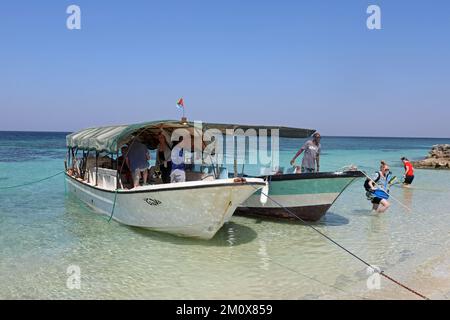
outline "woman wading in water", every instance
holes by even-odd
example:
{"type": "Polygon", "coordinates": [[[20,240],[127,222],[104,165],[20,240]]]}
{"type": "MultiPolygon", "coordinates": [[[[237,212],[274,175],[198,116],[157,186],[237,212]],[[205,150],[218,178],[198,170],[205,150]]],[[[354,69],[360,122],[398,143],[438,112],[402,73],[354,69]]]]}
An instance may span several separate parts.
{"type": "Polygon", "coordinates": [[[376,172],[375,176],[372,178],[367,178],[364,185],[366,192],[367,199],[371,202],[373,206],[372,209],[378,213],[383,213],[391,206],[388,200],[389,196],[389,180],[391,176],[390,168],[385,161],[381,161],[380,170],[376,172]]]}

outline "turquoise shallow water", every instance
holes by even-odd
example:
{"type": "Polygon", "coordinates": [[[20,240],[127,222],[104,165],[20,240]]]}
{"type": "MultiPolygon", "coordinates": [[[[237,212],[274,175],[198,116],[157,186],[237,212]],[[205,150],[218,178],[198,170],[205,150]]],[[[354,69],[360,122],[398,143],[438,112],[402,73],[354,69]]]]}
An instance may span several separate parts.
{"type": "MultiPolygon", "coordinates": [[[[66,194],[62,175],[51,180],[18,189],[0,190],[0,298],[63,299],[133,298],[140,299],[213,299],[217,298],[270,299],[361,298],[372,296],[366,286],[366,267],[306,227],[299,224],[235,217],[209,242],[181,238],[107,222],[105,217],[96,214],[77,199],[66,194]],[[79,266],[81,271],[81,290],[67,288],[67,268],[72,265],[79,266]]],[[[393,186],[392,195],[412,210],[407,210],[394,201],[390,210],[383,216],[372,215],[362,189],[362,180],[353,184],[333,206],[325,218],[316,227],[368,261],[381,267],[399,279],[406,281],[418,264],[433,256],[446,253],[450,244],[450,171],[418,170],[414,188],[407,190],[393,186]]],[[[0,133],[0,188],[42,178],[58,172],[63,169],[65,135],[56,133],[0,133]]],[[[394,173],[400,176],[402,172],[399,158],[404,155],[413,159],[423,157],[432,145],[438,143],[450,143],[450,139],[341,138],[334,137],[323,137],[322,171],[338,169],[349,164],[354,164],[367,171],[374,171],[381,159],[390,162],[394,173]]],[[[281,161],[286,164],[301,142],[293,140],[282,140],[281,161]]],[[[390,293],[403,290],[382,281],[381,291],[390,293]]],[[[442,292],[443,298],[449,292],[442,292]]]]}

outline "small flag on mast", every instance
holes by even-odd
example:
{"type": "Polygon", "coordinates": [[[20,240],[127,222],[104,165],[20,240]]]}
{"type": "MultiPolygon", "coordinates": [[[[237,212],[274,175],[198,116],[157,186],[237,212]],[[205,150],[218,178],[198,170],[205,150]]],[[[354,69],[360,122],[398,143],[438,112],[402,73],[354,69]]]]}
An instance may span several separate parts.
{"type": "Polygon", "coordinates": [[[177,103],[177,107],[179,110],[183,110],[184,112],[184,102],[183,98],[180,98],[178,102],[177,103]]]}

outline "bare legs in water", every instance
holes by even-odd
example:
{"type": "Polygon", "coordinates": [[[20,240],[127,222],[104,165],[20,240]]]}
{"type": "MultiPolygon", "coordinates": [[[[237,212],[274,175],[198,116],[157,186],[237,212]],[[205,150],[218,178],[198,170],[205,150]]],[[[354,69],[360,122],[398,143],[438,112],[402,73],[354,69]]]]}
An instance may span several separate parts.
{"type": "Polygon", "coordinates": [[[385,199],[382,199],[379,204],[374,203],[373,206],[373,210],[377,212],[375,213],[383,213],[390,207],[390,203],[385,199]]]}

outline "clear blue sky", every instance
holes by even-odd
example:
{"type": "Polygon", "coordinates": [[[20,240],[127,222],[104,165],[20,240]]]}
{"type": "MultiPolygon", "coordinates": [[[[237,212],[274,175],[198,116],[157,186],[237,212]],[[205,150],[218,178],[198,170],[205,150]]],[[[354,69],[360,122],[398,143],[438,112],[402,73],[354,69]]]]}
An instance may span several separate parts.
{"type": "Polygon", "coordinates": [[[324,1],[202,0],[121,1],[111,0],[35,1],[11,0],[0,3],[0,130],[43,130],[70,131],[97,125],[140,122],[148,120],[177,118],[181,116],[175,105],[178,97],[184,97],[189,118],[207,121],[281,125],[314,128],[326,135],[405,136],[450,137],[450,0],[421,1],[335,0],[324,1]],[[80,5],[82,12],[82,31],[66,30],[66,7],[71,4],[80,5]],[[378,4],[382,11],[382,30],[371,31],[366,28],[366,10],[369,4],[378,4]]]}

